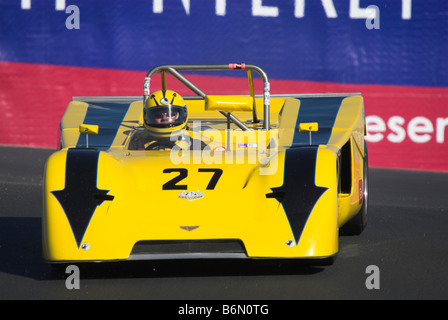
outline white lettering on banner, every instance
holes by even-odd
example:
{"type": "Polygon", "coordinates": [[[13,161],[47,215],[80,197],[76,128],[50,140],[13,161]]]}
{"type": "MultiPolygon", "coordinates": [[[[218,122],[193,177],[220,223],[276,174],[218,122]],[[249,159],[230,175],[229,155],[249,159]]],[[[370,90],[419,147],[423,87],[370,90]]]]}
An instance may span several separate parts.
{"type": "Polygon", "coordinates": [[[437,118],[435,124],[435,130],[434,127],[434,123],[429,119],[422,116],[418,116],[410,120],[405,127],[406,121],[402,116],[393,116],[388,119],[386,123],[381,117],[374,115],[366,117],[367,134],[366,139],[369,142],[379,142],[386,138],[389,142],[396,143],[401,143],[408,137],[412,142],[420,144],[429,142],[432,139],[435,131],[435,142],[441,144],[445,143],[445,137],[448,126],[448,118],[437,118]],[[387,131],[391,132],[386,135],[387,131]]]}
{"type": "MultiPolygon", "coordinates": [[[[252,16],[272,17],[274,18],[279,17],[279,7],[270,5],[270,6],[263,4],[263,0],[251,0],[251,10],[252,16]]],[[[349,17],[352,19],[364,19],[371,18],[376,15],[371,6],[364,8],[360,8],[360,0],[345,0],[349,2],[349,17]]],[[[321,0],[322,6],[327,18],[339,18],[334,4],[334,0],[321,0]]],[[[408,20],[412,19],[412,0],[401,0],[402,5],[401,18],[403,20],[408,20]]],[[[305,4],[306,0],[288,0],[289,1],[294,1],[294,17],[299,18],[305,18],[305,4]]],[[[215,0],[215,14],[218,16],[224,16],[227,14],[226,7],[227,0],[215,0]]],[[[164,12],[164,0],[152,0],[152,13],[160,14],[164,12]]],[[[64,11],[66,8],[66,0],[55,0],[55,10],[60,11],[64,11]]],[[[180,1],[184,8],[186,15],[190,15],[190,5],[192,0],[169,0],[172,1],[180,1]]],[[[31,8],[32,0],[21,0],[21,10],[30,10],[31,8]]],[[[285,0],[276,0],[279,2],[285,0]]]]}
{"type": "Polygon", "coordinates": [[[252,14],[253,16],[274,17],[278,17],[279,13],[279,11],[278,7],[270,6],[263,6],[262,1],[263,0],[252,0],[252,14]]]}
{"type": "Polygon", "coordinates": [[[21,9],[23,10],[27,10],[31,9],[31,0],[21,0],[21,9]]]}
{"type": "MultiPolygon", "coordinates": [[[[59,11],[63,11],[66,9],[66,5],[65,0],[55,0],[55,10],[59,11]]],[[[26,10],[32,9],[31,8],[31,0],[21,0],[21,9],[26,10]]]]}
{"type": "Polygon", "coordinates": [[[65,0],[56,0],[55,7],[56,10],[59,11],[64,11],[66,9],[66,5],[65,0]]]}
{"type": "Polygon", "coordinates": [[[226,0],[216,0],[215,11],[217,16],[225,16],[226,14],[226,0]]]}
{"type": "MultiPolygon", "coordinates": [[[[375,11],[373,7],[369,6],[366,8],[360,8],[360,0],[350,0],[349,15],[351,19],[365,19],[374,17],[378,17],[378,11],[375,11]]],[[[252,0],[251,10],[252,12],[252,16],[273,17],[279,17],[279,8],[275,6],[268,6],[263,4],[263,0],[252,0]]],[[[327,18],[337,18],[338,16],[333,0],[321,0],[321,2],[327,18]]],[[[402,11],[401,16],[403,20],[408,20],[412,18],[412,0],[402,0],[402,11]]],[[[305,0],[294,0],[294,16],[297,18],[305,18],[305,0]]],[[[226,4],[227,0],[215,0],[215,14],[218,16],[226,16],[226,4]]],[[[153,13],[163,13],[163,0],[153,0],[153,13]]],[[[188,16],[190,13],[190,0],[181,0],[187,14],[188,16]]]]}
{"type": "Polygon", "coordinates": [[[402,0],[402,19],[405,20],[410,20],[412,16],[412,0],[402,0]]]}
{"type": "MultiPolygon", "coordinates": [[[[163,0],[153,0],[153,13],[163,13],[163,0]]],[[[190,0],[181,0],[186,13],[188,16],[190,13],[190,0]]]]}
{"type": "MultiPolygon", "coordinates": [[[[333,0],[321,0],[324,10],[328,18],[337,18],[338,16],[336,10],[334,6],[333,0]]],[[[295,0],[295,11],[294,16],[297,18],[303,18],[305,15],[305,0],[295,0]]]]}
{"type": "Polygon", "coordinates": [[[411,140],[417,143],[425,143],[431,140],[431,136],[430,134],[434,132],[434,129],[431,121],[428,119],[424,117],[416,117],[409,122],[408,129],[408,133],[411,140]]]}
{"type": "Polygon", "coordinates": [[[321,0],[322,2],[323,7],[328,18],[337,18],[338,16],[332,0],[321,0]]]}
{"type": "Polygon", "coordinates": [[[376,16],[376,12],[375,9],[367,7],[368,8],[360,8],[360,0],[350,0],[350,8],[349,12],[350,18],[355,19],[364,19],[371,18],[376,16]]]}
{"type": "MultiPolygon", "coordinates": [[[[364,8],[360,8],[360,0],[350,0],[349,15],[351,19],[366,19],[375,17],[378,18],[378,10],[376,10],[371,6],[364,8]]],[[[279,17],[279,8],[275,6],[268,6],[263,4],[263,0],[252,0],[251,10],[252,12],[252,16],[271,17],[279,17]]],[[[333,0],[321,0],[321,2],[327,18],[337,18],[338,16],[333,0]]],[[[401,16],[403,20],[408,20],[412,18],[412,0],[402,0],[402,11],[401,16]]],[[[297,18],[305,18],[305,0],[294,0],[294,16],[297,18]]],[[[226,0],[215,0],[215,14],[218,16],[226,16],[226,0]]],[[[153,0],[153,13],[163,13],[163,0],[153,0]]],[[[190,13],[190,0],[181,0],[187,14],[188,16],[190,13]]]]}
{"type": "Polygon", "coordinates": [[[436,127],[436,142],[439,143],[444,143],[445,133],[445,128],[447,128],[448,126],[448,118],[437,118],[436,127]]]}

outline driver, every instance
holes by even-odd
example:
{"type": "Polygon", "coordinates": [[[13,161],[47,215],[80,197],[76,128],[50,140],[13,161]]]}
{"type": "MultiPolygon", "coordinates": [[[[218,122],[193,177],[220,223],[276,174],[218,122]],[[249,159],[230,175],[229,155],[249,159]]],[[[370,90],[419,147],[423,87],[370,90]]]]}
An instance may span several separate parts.
{"type": "Polygon", "coordinates": [[[164,111],[159,111],[153,115],[154,121],[156,123],[160,125],[161,124],[173,124],[179,117],[179,112],[174,110],[166,110],[164,111]]]}
{"type": "MultiPolygon", "coordinates": [[[[187,126],[188,116],[188,111],[184,100],[180,94],[170,90],[161,90],[152,94],[147,101],[144,107],[143,113],[144,129],[142,130],[137,129],[131,137],[128,149],[133,150],[162,150],[171,149],[176,146],[181,149],[190,149],[192,145],[191,139],[186,139],[183,133],[187,126]]],[[[201,149],[203,149],[205,144],[201,141],[201,149]]]]}
{"type": "Polygon", "coordinates": [[[149,97],[143,111],[144,121],[144,125],[154,136],[163,137],[169,137],[171,134],[183,129],[186,127],[188,115],[187,108],[183,98],[175,92],[170,90],[162,90],[156,92],[149,97]]]}

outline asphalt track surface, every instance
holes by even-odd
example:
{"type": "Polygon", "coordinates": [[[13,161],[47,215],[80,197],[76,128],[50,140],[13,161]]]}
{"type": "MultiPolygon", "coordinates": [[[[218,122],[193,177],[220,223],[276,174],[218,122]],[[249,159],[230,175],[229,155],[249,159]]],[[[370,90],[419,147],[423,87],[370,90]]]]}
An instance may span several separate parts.
{"type": "Polygon", "coordinates": [[[80,266],[80,289],[66,289],[66,278],[69,274],[55,272],[41,257],[42,175],[45,163],[52,150],[6,147],[0,147],[0,299],[115,299],[242,300],[350,299],[448,299],[448,174],[398,170],[370,169],[370,202],[368,226],[361,236],[340,236],[340,252],[333,266],[313,267],[291,262],[267,261],[169,261],[95,264],[92,268],[80,266]],[[373,264],[379,272],[379,289],[367,289],[366,282],[371,274],[365,271],[373,264]]]}

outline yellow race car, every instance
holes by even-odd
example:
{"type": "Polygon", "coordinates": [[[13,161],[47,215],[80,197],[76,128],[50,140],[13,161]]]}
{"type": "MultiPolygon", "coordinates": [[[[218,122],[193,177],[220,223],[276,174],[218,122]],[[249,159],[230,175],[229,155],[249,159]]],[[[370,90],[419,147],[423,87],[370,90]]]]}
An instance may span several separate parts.
{"type": "Polygon", "coordinates": [[[70,102],[61,122],[60,150],[51,155],[46,164],[44,180],[43,258],[52,263],[135,260],[206,258],[229,258],[310,259],[317,262],[332,263],[338,252],[338,237],[341,230],[348,234],[361,234],[367,222],[368,170],[363,97],[359,94],[305,94],[271,95],[268,77],[259,66],[245,64],[226,64],[222,65],[165,65],[154,68],[145,77],[142,97],[93,97],[75,98],[70,102]],[[250,95],[209,95],[185,77],[185,71],[204,71],[232,70],[248,74],[250,95]],[[167,88],[166,75],[172,75],[196,95],[183,97],[167,88]],[[255,95],[252,75],[255,71],[263,81],[263,94],[255,95]],[[156,74],[160,75],[162,89],[151,93],[151,81],[156,74]]]}

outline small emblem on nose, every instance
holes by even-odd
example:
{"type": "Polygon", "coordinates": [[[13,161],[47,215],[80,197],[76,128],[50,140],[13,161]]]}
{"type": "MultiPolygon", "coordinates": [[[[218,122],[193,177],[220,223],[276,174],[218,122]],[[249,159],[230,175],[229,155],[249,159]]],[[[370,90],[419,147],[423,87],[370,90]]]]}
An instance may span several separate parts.
{"type": "Polygon", "coordinates": [[[197,225],[192,225],[194,226],[180,226],[181,229],[188,231],[192,231],[199,228],[201,226],[197,225]]]}

